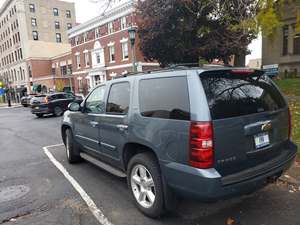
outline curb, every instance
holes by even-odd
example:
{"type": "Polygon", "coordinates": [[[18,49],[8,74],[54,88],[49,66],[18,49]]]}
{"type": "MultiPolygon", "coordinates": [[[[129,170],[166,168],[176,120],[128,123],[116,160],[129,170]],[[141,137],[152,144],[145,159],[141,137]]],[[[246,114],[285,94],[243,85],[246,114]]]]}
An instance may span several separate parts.
{"type": "Polygon", "coordinates": [[[0,109],[8,109],[19,108],[23,106],[21,105],[15,105],[10,107],[6,106],[0,106],[0,109]]]}
{"type": "Polygon", "coordinates": [[[288,184],[292,185],[296,185],[300,187],[300,181],[299,181],[296,179],[288,175],[284,175],[280,177],[279,180],[288,184]]]}

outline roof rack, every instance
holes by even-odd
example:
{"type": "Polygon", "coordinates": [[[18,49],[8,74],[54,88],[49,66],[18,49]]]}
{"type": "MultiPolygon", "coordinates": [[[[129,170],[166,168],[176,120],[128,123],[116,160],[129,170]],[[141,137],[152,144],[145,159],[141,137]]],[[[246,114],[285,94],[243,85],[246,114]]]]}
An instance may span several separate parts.
{"type": "Polygon", "coordinates": [[[126,77],[130,76],[139,75],[143,75],[150,74],[154,72],[163,72],[179,69],[185,70],[193,68],[212,68],[229,67],[233,67],[230,65],[219,65],[209,64],[205,64],[201,66],[197,63],[183,63],[181,64],[173,64],[167,67],[163,68],[141,72],[129,72],[120,76],[115,77],[114,79],[126,78],[126,77]]]}

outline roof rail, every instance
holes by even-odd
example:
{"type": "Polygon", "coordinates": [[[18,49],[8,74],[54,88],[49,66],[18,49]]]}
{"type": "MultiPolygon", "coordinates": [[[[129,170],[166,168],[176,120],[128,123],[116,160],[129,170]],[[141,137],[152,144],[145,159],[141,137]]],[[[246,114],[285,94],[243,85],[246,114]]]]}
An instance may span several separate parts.
{"type": "Polygon", "coordinates": [[[197,63],[183,63],[179,64],[172,64],[167,67],[163,68],[158,68],[158,69],[141,72],[129,72],[120,76],[115,77],[114,79],[118,79],[123,78],[130,76],[139,75],[143,75],[150,74],[154,72],[164,72],[173,70],[178,69],[183,69],[181,70],[189,69],[194,67],[201,68],[211,68],[218,67],[216,68],[225,67],[233,67],[230,65],[221,65],[209,64],[205,64],[202,66],[201,66],[197,63]]]}

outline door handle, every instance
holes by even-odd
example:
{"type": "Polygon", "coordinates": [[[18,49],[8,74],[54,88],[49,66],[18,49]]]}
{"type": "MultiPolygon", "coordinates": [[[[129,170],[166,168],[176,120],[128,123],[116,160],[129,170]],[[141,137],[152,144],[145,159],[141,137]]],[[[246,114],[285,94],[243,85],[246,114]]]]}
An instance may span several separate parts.
{"type": "Polygon", "coordinates": [[[128,129],[128,125],[126,125],[120,124],[116,126],[120,131],[124,131],[128,129]]]}
{"type": "Polygon", "coordinates": [[[95,128],[98,127],[99,123],[95,121],[91,121],[90,124],[91,126],[95,128]]]}

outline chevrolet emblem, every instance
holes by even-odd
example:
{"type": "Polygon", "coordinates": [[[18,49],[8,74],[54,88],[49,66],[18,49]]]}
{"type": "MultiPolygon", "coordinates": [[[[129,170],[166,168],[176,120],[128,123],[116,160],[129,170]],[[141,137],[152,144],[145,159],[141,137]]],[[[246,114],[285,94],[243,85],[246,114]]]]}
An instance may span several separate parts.
{"type": "Polygon", "coordinates": [[[272,129],[272,125],[269,121],[268,123],[262,125],[261,130],[263,131],[267,131],[272,129]]]}

